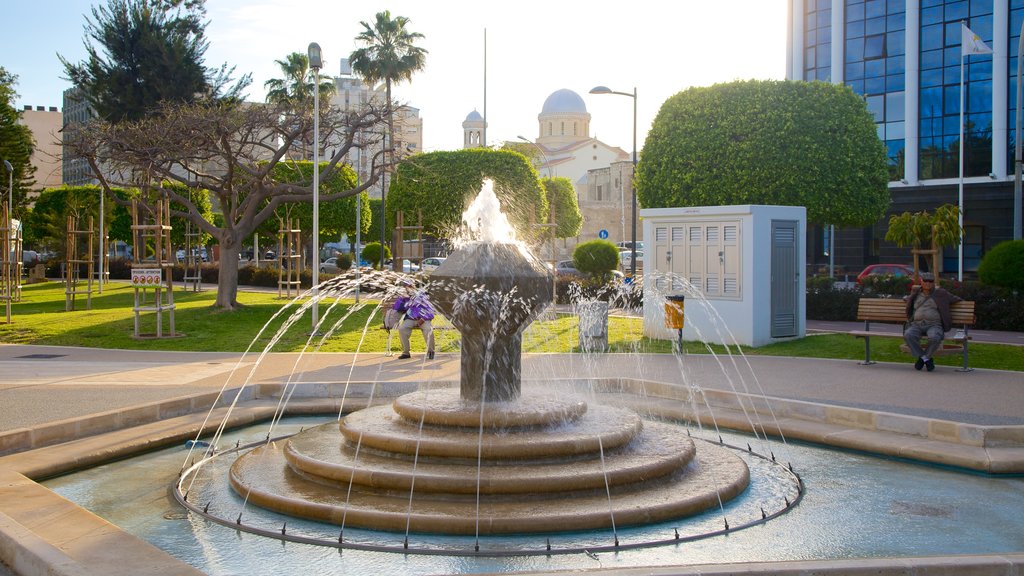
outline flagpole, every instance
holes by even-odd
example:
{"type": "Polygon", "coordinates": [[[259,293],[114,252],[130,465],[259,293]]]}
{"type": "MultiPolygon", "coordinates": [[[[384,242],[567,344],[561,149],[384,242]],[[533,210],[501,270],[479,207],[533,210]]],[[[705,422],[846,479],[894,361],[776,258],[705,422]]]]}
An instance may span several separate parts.
{"type": "Polygon", "coordinates": [[[964,168],[964,115],[965,101],[964,78],[965,51],[962,43],[961,50],[960,83],[960,103],[959,126],[959,166],[958,189],[958,226],[961,232],[958,247],[958,281],[962,282],[963,278],[963,220],[964,198],[963,190],[964,168]]]}

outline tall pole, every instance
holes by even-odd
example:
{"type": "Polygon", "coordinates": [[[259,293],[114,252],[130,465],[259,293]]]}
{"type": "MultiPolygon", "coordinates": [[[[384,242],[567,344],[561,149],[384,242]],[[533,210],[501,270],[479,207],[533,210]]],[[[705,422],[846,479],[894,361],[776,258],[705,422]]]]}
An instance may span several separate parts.
{"type": "Polygon", "coordinates": [[[963,190],[965,146],[964,143],[964,109],[965,105],[964,76],[964,71],[965,57],[962,45],[961,50],[960,75],[960,104],[959,127],[959,163],[958,186],[958,227],[960,231],[960,239],[958,245],[958,275],[957,279],[962,282],[963,278],[963,225],[964,195],[963,190]]]}
{"type": "Polygon", "coordinates": [[[320,89],[319,72],[322,65],[322,54],[319,45],[315,42],[309,44],[308,51],[309,64],[314,72],[314,107],[313,122],[314,126],[313,151],[313,236],[312,249],[313,253],[312,270],[312,330],[316,331],[318,323],[319,275],[319,171],[319,93],[320,89]]]}
{"type": "MultiPolygon", "coordinates": [[[[10,254],[3,254],[4,263],[5,289],[6,323],[11,324],[11,310],[12,300],[14,293],[13,282],[17,282],[19,279],[14,277],[14,270],[13,261],[10,254]]],[[[10,237],[13,231],[13,215],[12,208],[13,186],[13,165],[8,161],[4,159],[3,163],[9,175],[9,180],[7,204],[7,221],[4,223],[7,229],[4,233],[9,237],[5,239],[4,245],[9,245],[10,237]]]]}
{"type": "Polygon", "coordinates": [[[104,190],[101,186],[99,192],[100,197],[99,210],[100,208],[99,223],[100,232],[99,251],[100,256],[99,261],[99,270],[98,293],[102,295],[103,291],[104,279],[106,270],[105,261],[107,257],[107,252],[105,228],[104,215],[105,217],[104,199],[105,195],[104,190]]]}
{"type": "Polygon", "coordinates": [[[631,261],[631,270],[630,275],[635,281],[637,252],[636,248],[637,240],[637,197],[635,185],[636,170],[637,164],[637,90],[634,86],[633,96],[633,143],[632,160],[633,172],[631,176],[630,181],[632,196],[632,207],[631,222],[632,226],[631,243],[632,248],[631,261]]]}
{"type": "MultiPolygon", "coordinates": [[[[356,197],[356,224],[355,255],[356,278],[357,284],[356,283],[355,301],[358,305],[360,297],[361,279],[360,254],[361,230],[361,203],[362,191],[356,197]]],[[[361,165],[362,149],[357,147],[357,166],[356,170],[357,180],[357,189],[361,182],[361,165]]]]}
{"type": "Polygon", "coordinates": [[[637,245],[636,234],[637,210],[637,197],[635,185],[636,170],[637,164],[637,88],[634,87],[633,93],[614,91],[605,86],[597,86],[590,90],[590,94],[613,94],[631,97],[633,100],[633,142],[632,161],[633,173],[630,179],[632,195],[631,255],[630,276],[631,279],[635,278],[636,268],[637,245]]]}
{"type": "Polygon", "coordinates": [[[1023,165],[1021,140],[1022,128],[1022,114],[1021,109],[1024,104],[1024,95],[1021,88],[1022,76],[1022,59],[1024,59],[1024,22],[1022,22],[1020,36],[1018,40],[1016,86],[1015,145],[1015,169],[1013,215],[1013,240],[1020,240],[1022,236],[1022,163],[1023,165]]]}
{"type": "Polygon", "coordinates": [[[484,32],[484,47],[483,86],[483,120],[484,120],[482,132],[482,146],[486,148],[487,146],[487,31],[485,27],[484,32]]]}
{"type": "MultiPolygon", "coordinates": [[[[386,245],[385,241],[386,215],[386,203],[387,169],[386,167],[381,176],[381,212],[380,235],[380,265],[382,270],[384,269],[385,257],[385,249],[386,245]]],[[[388,143],[388,135],[384,134],[384,147],[382,152],[386,152],[389,148],[388,143]]]]}
{"type": "Polygon", "coordinates": [[[552,176],[551,168],[548,157],[546,153],[542,147],[534,141],[528,139],[521,135],[518,135],[517,138],[525,142],[534,146],[541,155],[543,159],[544,165],[547,169],[548,176],[549,180],[552,176]]]}

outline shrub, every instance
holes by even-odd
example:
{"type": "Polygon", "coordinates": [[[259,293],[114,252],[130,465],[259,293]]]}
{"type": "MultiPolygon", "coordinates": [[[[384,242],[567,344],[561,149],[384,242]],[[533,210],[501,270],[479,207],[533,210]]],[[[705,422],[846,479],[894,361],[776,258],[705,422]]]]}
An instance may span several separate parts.
{"type": "Polygon", "coordinates": [[[555,277],[556,303],[569,304],[583,300],[596,300],[609,302],[612,307],[640,310],[643,302],[643,289],[641,283],[627,284],[614,279],[606,282],[596,278],[565,277],[555,277]]]}
{"type": "Polygon", "coordinates": [[[908,294],[913,283],[913,279],[906,276],[898,276],[891,274],[886,274],[882,275],[870,275],[865,277],[861,282],[860,286],[863,293],[862,297],[902,297],[908,294]]]}
{"type": "Polygon", "coordinates": [[[835,278],[828,276],[807,276],[807,290],[822,289],[829,289],[833,287],[836,281],[835,278]]]}
{"type": "MultiPolygon", "coordinates": [[[[1024,293],[1006,288],[997,287],[974,281],[965,282],[943,281],[940,286],[963,299],[975,302],[976,324],[971,328],[986,330],[1024,331],[1024,293]]],[[[906,277],[894,285],[890,281],[888,290],[882,280],[880,288],[869,282],[851,289],[828,287],[809,288],[806,294],[806,304],[807,318],[815,320],[855,321],[859,298],[895,297],[900,298],[906,294],[906,277]]]]}
{"type": "Polygon", "coordinates": [[[809,287],[806,294],[806,314],[808,319],[840,321],[851,321],[856,320],[856,312],[859,298],[866,296],[860,288],[848,289],[837,288],[832,284],[821,283],[822,285],[813,288],[809,287]]]}
{"type": "Polygon", "coordinates": [[[985,255],[980,264],[978,271],[979,279],[985,284],[1017,290],[1024,290],[1024,240],[1015,240],[1013,241],[1005,241],[997,245],[985,255]]]}
{"type": "Polygon", "coordinates": [[[353,261],[353,256],[348,253],[338,254],[336,262],[339,269],[343,270],[347,270],[351,268],[353,261]]]}
{"type": "Polygon", "coordinates": [[[606,279],[610,272],[618,268],[619,264],[619,251],[613,243],[605,240],[594,240],[579,244],[573,251],[573,257],[574,267],[579,271],[590,274],[596,277],[606,279]]]}
{"type": "MultiPolygon", "coordinates": [[[[370,242],[364,246],[361,254],[362,258],[373,265],[374,268],[381,268],[381,244],[378,242],[370,242]]],[[[391,258],[391,252],[387,245],[383,246],[385,260],[391,258]]]]}

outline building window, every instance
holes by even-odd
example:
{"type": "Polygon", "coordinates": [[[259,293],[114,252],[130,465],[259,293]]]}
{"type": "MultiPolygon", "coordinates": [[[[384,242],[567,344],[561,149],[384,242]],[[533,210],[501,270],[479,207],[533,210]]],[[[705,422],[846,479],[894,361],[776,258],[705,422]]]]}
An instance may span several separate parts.
{"type": "Polygon", "coordinates": [[[845,50],[844,75],[845,83],[863,97],[874,118],[879,138],[885,143],[888,153],[890,182],[904,178],[905,132],[904,94],[905,78],[905,0],[845,0],[845,50]]]}
{"type": "MultiPolygon", "coordinates": [[[[965,225],[963,240],[963,271],[968,272],[976,272],[980,264],[984,250],[985,227],[980,225],[965,225]]],[[[943,259],[942,266],[944,271],[959,271],[959,246],[948,246],[943,249],[943,259]]]]}
{"type": "Polygon", "coordinates": [[[1011,2],[1009,18],[1009,40],[1008,69],[1009,76],[1008,87],[1008,102],[1009,108],[1007,117],[1008,127],[1007,148],[1006,152],[1007,166],[1013,167],[1016,137],[1016,100],[1017,94],[1016,90],[1017,52],[1016,48],[1019,44],[1021,25],[1024,20],[1024,3],[1017,1],[1011,2]]]}
{"type": "Polygon", "coordinates": [[[922,3],[921,14],[922,29],[921,34],[920,111],[919,130],[920,136],[919,171],[922,179],[958,177],[960,168],[960,64],[964,61],[965,94],[964,123],[964,161],[963,172],[965,176],[983,176],[992,172],[992,57],[961,57],[961,21],[963,21],[991,47],[993,22],[992,3],[972,2],[941,2],[932,0],[922,3]]]}
{"type": "Polygon", "coordinates": [[[831,0],[806,0],[804,20],[804,64],[803,79],[808,81],[815,80],[828,80],[831,75],[831,0]]]}

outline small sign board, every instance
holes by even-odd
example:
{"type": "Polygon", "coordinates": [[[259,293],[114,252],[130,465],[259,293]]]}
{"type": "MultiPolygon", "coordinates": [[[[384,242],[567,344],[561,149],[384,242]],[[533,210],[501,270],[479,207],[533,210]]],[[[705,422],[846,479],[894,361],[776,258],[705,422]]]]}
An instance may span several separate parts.
{"type": "Polygon", "coordinates": [[[162,282],[162,270],[158,268],[152,269],[133,268],[131,275],[132,287],[153,287],[160,286],[162,282]]]}
{"type": "Polygon", "coordinates": [[[603,229],[599,231],[598,235],[600,239],[607,239],[609,236],[609,232],[605,229],[603,229]]]}

